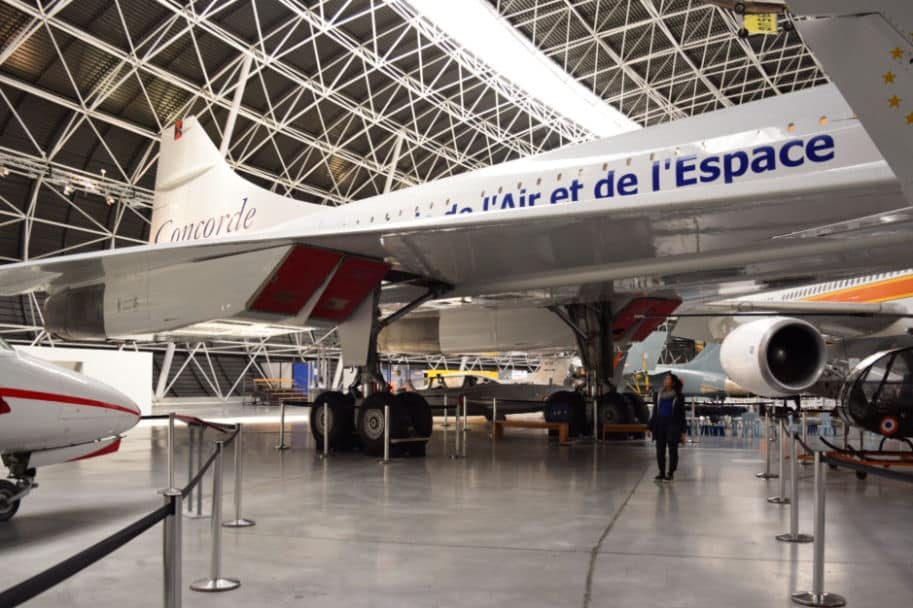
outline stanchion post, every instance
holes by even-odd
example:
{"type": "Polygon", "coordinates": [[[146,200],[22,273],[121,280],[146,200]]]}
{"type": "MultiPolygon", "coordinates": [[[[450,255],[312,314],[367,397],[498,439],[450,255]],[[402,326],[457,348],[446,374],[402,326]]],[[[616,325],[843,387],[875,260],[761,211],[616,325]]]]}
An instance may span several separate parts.
{"type": "Polygon", "coordinates": [[[280,419],[279,442],[275,447],[275,449],[280,450],[285,450],[290,448],[285,442],[285,417],[286,405],[283,399],[280,403],[280,419]]]}
{"type": "Polygon", "coordinates": [[[790,504],[790,499],[785,493],[785,422],[785,418],[780,418],[778,422],[777,429],[778,457],[779,461],[778,466],[778,495],[767,499],[769,503],[781,505],[790,504]]]}
{"type": "Polygon", "coordinates": [[[777,474],[771,472],[771,437],[770,416],[769,411],[765,411],[764,435],[765,457],[765,470],[761,473],[756,474],[756,478],[767,479],[777,478],[777,474]]]}
{"type": "Polygon", "coordinates": [[[182,500],[180,490],[168,489],[163,492],[165,504],[171,504],[172,513],[165,518],[163,528],[163,596],[165,608],[181,608],[182,598],[181,582],[182,570],[182,500]]]}
{"type": "MultiPolygon", "coordinates": [[[[209,517],[209,515],[204,514],[202,502],[203,501],[202,478],[199,484],[191,490],[187,497],[187,510],[186,517],[193,519],[199,519],[209,517]]],[[[202,470],[203,454],[203,443],[205,428],[204,426],[199,426],[196,436],[196,471],[202,470]]],[[[193,435],[191,438],[191,447],[189,457],[191,464],[189,467],[189,479],[192,479],[194,470],[192,464],[194,456],[193,435]]],[[[191,429],[195,428],[191,424],[191,429]]]]}
{"type": "Polygon", "coordinates": [[[322,437],[323,449],[322,456],[325,460],[329,455],[329,421],[328,402],[325,401],[322,407],[322,430],[323,428],[322,437]]]}
{"type": "MultiPolygon", "coordinates": [[[[189,436],[188,459],[188,483],[193,477],[193,460],[195,445],[196,429],[192,424],[188,426],[189,436]]],[[[191,488],[187,496],[187,504],[188,512],[192,512],[193,506],[193,497],[195,488],[191,488]]]]}
{"type": "MultiPolygon", "coordinates": [[[[196,470],[199,471],[202,469],[203,456],[204,436],[206,428],[200,425],[198,434],[197,457],[197,466],[196,470]]],[[[202,478],[201,481],[201,485],[197,487],[196,496],[196,517],[204,517],[202,510],[202,500],[203,496],[202,485],[202,478]]]]}
{"type": "Polygon", "coordinates": [[[237,434],[234,441],[233,451],[234,455],[234,471],[235,475],[234,486],[234,504],[235,518],[222,524],[225,527],[239,528],[242,527],[250,527],[256,525],[253,520],[242,517],[242,508],[243,450],[243,427],[239,422],[237,425],[237,434]]]}
{"type": "Polygon", "coordinates": [[[592,403],[593,429],[593,433],[594,441],[599,441],[600,439],[598,413],[598,400],[593,398],[592,403]]]}
{"type": "Polygon", "coordinates": [[[389,405],[384,405],[384,452],[382,464],[386,465],[390,463],[390,412],[389,405]]]}
{"type": "Polygon", "coordinates": [[[794,593],[791,597],[793,602],[800,605],[821,608],[838,608],[846,605],[846,601],[842,596],[824,591],[825,521],[825,492],[827,468],[821,459],[821,452],[816,451],[814,455],[815,511],[814,529],[813,572],[812,591],[794,593]]]}
{"type": "Polygon", "coordinates": [[[497,423],[497,399],[493,397],[492,400],[492,417],[490,431],[490,437],[493,442],[495,439],[495,427],[497,423]]]}
{"type": "Polygon", "coordinates": [[[443,422],[442,426],[446,429],[449,425],[448,418],[448,402],[446,392],[443,396],[443,422]]]}
{"type": "Polygon", "coordinates": [[[467,438],[465,434],[465,427],[466,423],[465,419],[466,403],[466,396],[461,394],[458,398],[454,416],[455,422],[455,453],[451,454],[451,459],[461,459],[465,458],[465,447],[467,438]],[[463,412],[461,414],[461,406],[463,412]]]}
{"type": "Polygon", "coordinates": [[[211,552],[210,577],[195,581],[190,588],[195,591],[208,592],[218,592],[236,589],[240,586],[240,580],[223,577],[221,572],[222,560],[221,550],[222,546],[221,539],[222,491],[223,487],[222,478],[224,469],[223,464],[223,441],[216,441],[215,446],[216,453],[213,472],[213,497],[211,529],[211,552]]]}
{"type": "Polygon", "coordinates": [[[165,504],[171,506],[171,513],[165,518],[163,526],[163,579],[164,607],[169,608],[180,608],[181,604],[182,547],[181,534],[181,523],[183,506],[181,490],[175,487],[175,413],[171,412],[169,418],[167,437],[168,449],[168,487],[162,491],[165,504]]]}
{"type": "Polygon", "coordinates": [[[175,453],[175,412],[169,413],[169,419],[167,437],[167,448],[168,452],[167,457],[168,473],[169,479],[167,489],[170,492],[176,490],[175,483],[175,468],[176,464],[175,453]]]}
{"type": "Polygon", "coordinates": [[[693,400],[691,403],[691,437],[687,443],[696,444],[702,442],[698,439],[699,435],[699,431],[697,423],[696,408],[696,404],[693,400]]]}
{"type": "Polygon", "coordinates": [[[462,432],[463,436],[462,447],[462,457],[465,458],[467,454],[468,442],[468,400],[464,395],[463,400],[463,423],[462,432]]]}
{"type": "Polygon", "coordinates": [[[798,457],[800,442],[794,434],[791,443],[790,479],[791,487],[790,498],[791,496],[790,515],[790,529],[788,533],[782,534],[776,537],[779,541],[795,543],[807,543],[812,541],[813,537],[809,535],[799,533],[799,506],[798,483],[798,457]]]}

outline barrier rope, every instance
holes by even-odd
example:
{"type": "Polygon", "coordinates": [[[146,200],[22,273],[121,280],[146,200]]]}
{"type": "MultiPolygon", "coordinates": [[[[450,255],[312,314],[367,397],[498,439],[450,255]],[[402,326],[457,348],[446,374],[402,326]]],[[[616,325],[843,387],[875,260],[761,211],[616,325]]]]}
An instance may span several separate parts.
{"type": "MultiPolygon", "coordinates": [[[[181,516],[173,510],[178,501],[173,500],[93,545],[34,576],[0,593],[0,607],[11,608],[19,605],[35,597],[107,556],[169,516],[181,516]]],[[[216,458],[216,449],[212,453],[197,473],[180,492],[182,500],[199,483],[216,458]]],[[[240,433],[236,425],[232,434],[224,441],[223,445],[230,445],[240,433]]],[[[227,433],[232,427],[199,421],[227,433]]],[[[146,418],[166,418],[169,416],[147,416],[146,418]]]]}
{"type": "MultiPolygon", "coordinates": [[[[881,467],[868,465],[830,456],[827,452],[821,451],[821,461],[827,464],[838,466],[865,473],[905,482],[909,483],[913,483],[913,475],[894,471],[881,467]]],[[[805,451],[807,453],[811,455],[815,451],[806,444],[798,433],[787,430],[787,435],[795,438],[805,451]]],[[[818,437],[820,441],[837,452],[853,454],[857,454],[857,450],[844,450],[837,448],[825,439],[818,437]]],[[[891,461],[884,460],[889,464],[891,461]]]]}
{"type": "Polygon", "coordinates": [[[171,501],[158,509],[118,531],[88,548],[26,580],[0,593],[0,606],[9,607],[17,606],[37,596],[108,555],[174,513],[175,502],[171,501]]]}
{"type": "MultiPolygon", "coordinates": [[[[181,490],[181,494],[182,498],[186,497],[201,481],[203,477],[216,458],[216,451],[214,448],[205,462],[201,465],[200,469],[188,483],[181,490]]],[[[228,446],[234,441],[237,436],[239,431],[236,429],[223,444],[224,446],[228,446]]]]}

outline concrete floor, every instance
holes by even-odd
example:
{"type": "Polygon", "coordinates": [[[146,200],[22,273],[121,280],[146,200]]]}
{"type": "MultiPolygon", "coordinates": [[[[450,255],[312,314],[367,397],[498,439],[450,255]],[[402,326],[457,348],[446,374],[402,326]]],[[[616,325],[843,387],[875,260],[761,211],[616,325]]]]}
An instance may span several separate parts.
{"type": "MultiPolygon", "coordinates": [[[[335,454],[327,463],[317,459],[301,410],[292,422],[291,451],[276,452],[277,424],[269,418],[246,426],[244,514],[258,522],[252,529],[224,529],[224,574],[242,579],[241,589],[217,595],[184,591],[184,606],[325,606],[353,608],[374,606],[630,606],[634,607],[723,606],[753,607],[788,606],[791,591],[810,588],[812,546],[780,544],[773,537],[788,528],[788,508],[768,504],[764,498],[776,492],[778,482],[755,479],[764,462],[758,444],[717,438],[682,450],[682,465],[672,485],[654,484],[653,450],[648,442],[582,444],[571,447],[550,446],[538,431],[508,430],[506,439],[493,450],[481,419],[473,425],[467,460],[449,460],[454,433],[437,428],[427,458],[403,460],[386,467],[360,454],[335,454]]],[[[161,504],[156,490],[166,485],[164,427],[135,428],[118,454],[40,471],[41,487],[25,500],[16,519],[0,528],[0,588],[5,588],[78,551],[161,504]]],[[[851,472],[837,471],[829,475],[826,589],[846,596],[850,607],[909,606],[913,600],[913,520],[910,516],[913,486],[871,478],[858,482],[851,472]]],[[[156,527],[105,559],[29,603],[33,606],[153,606],[162,604],[161,527],[156,527]]],[[[184,586],[208,573],[209,520],[184,520],[184,586]]],[[[802,532],[811,532],[811,469],[804,467],[801,480],[802,532]]],[[[239,415],[241,407],[193,409],[209,417],[239,415]]],[[[186,478],[186,431],[180,428],[179,481],[186,478]]],[[[226,516],[231,516],[231,458],[226,459],[226,516]]],[[[247,416],[275,415],[275,410],[245,407],[247,416]]]]}

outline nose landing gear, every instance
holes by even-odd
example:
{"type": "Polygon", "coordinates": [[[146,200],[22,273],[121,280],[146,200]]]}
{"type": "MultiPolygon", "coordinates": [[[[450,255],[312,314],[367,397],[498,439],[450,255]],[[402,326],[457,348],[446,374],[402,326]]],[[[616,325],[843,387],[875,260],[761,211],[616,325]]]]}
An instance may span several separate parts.
{"type": "Polygon", "coordinates": [[[11,474],[15,481],[4,480],[0,480],[0,523],[8,521],[15,515],[19,508],[21,500],[33,489],[38,486],[34,481],[36,472],[34,468],[22,470],[21,475],[17,475],[16,466],[11,467],[11,474]]]}

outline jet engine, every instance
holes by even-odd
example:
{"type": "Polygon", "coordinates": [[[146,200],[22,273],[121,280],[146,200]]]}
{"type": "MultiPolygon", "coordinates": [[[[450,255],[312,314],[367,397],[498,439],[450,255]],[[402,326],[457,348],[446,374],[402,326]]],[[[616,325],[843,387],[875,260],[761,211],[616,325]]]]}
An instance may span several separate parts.
{"type": "Polygon", "coordinates": [[[50,296],[44,304],[44,315],[46,328],[53,334],[67,340],[96,340],[105,338],[104,305],[105,285],[98,284],[63,290],[50,296]]]}
{"type": "Polygon", "coordinates": [[[825,344],[820,332],[811,324],[797,319],[784,317],[772,317],[744,324],[729,333],[722,343],[720,355],[723,368],[732,380],[752,393],[767,397],[786,397],[804,392],[816,383],[825,367],[827,356],[825,344]]]}

